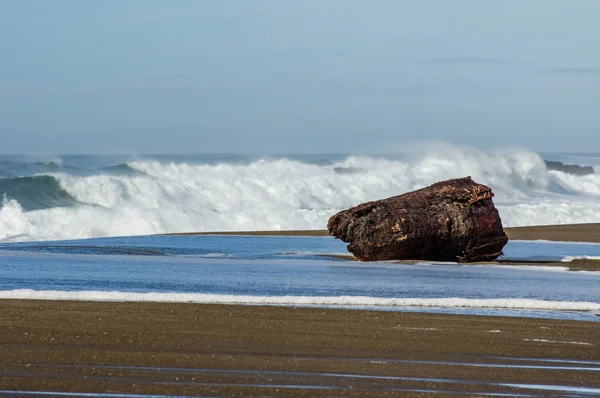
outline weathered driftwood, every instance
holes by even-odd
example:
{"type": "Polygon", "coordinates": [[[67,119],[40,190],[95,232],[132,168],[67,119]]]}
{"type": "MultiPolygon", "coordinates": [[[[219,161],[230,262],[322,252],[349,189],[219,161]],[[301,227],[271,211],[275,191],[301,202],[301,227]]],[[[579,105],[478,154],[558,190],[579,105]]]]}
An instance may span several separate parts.
{"type": "Polygon", "coordinates": [[[386,199],[362,204],[338,213],[329,219],[328,228],[330,235],[349,243],[348,248],[360,261],[375,261],[401,259],[471,262],[493,260],[502,254],[502,250],[508,239],[504,232],[499,214],[492,201],[494,195],[489,187],[475,182],[469,177],[435,183],[423,189],[386,199]]]}

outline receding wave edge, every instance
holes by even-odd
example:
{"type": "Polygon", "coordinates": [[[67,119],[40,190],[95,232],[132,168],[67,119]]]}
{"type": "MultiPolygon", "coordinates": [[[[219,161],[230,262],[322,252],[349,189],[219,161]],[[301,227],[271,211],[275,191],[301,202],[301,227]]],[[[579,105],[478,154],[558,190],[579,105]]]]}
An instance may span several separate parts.
{"type": "Polygon", "coordinates": [[[13,299],[95,301],[150,302],[223,304],[268,305],[336,306],[351,307],[424,307],[447,308],[502,309],[539,310],[584,311],[600,311],[600,303],[592,302],[555,301],[529,299],[506,298],[492,299],[446,298],[385,298],[362,296],[264,296],[187,293],[173,293],[151,292],[146,293],[113,291],[67,291],[19,289],[13,290],[0,291],[0,299],[13,299]]]}

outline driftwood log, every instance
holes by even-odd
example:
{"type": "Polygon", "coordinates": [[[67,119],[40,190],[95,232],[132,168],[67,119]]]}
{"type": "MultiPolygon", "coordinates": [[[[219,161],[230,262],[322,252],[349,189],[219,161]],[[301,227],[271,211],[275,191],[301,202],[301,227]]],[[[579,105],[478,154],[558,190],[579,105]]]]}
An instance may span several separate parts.
{"type": "Polygon", "coordinates": [[[470,262],[493,260],[502,254],[502,250],[508,239],[504,232],[499,214],[492,201],[493,193],[489,187],[475,182],[469,177],[435,183],[423,189],[386,199],[365,203],[338,213],[329,219],[328,228],[330,235],[349,243],[348,248],[360,261],[377,261],[401,259],[470,262]]]}

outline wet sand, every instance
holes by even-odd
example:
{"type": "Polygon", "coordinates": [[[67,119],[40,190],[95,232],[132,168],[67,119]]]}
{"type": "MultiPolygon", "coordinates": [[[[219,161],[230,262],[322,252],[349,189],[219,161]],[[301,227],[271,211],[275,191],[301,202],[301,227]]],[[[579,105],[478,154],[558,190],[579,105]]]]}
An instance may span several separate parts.
{"type": "Polygon", "coordinates": [[[550,392],[544,386],[555,386],[557,394],[566,394],[574,388],[585,388],[600,394],[600,323],[538,319],[281,307],[152,303],[116,303],[20,300],[1,300],[0,316],[0,395],[9,396],[6,390],[99,392],[209,396],[307,396],[416,396],[432,393],[476,393],[541,394],[550,392]]]}
{"type": "MultiPolygon", "coordinates": [[[[583,224],[553,225],[543,226],[511,227],[504,229],[510,240],[547,240],[554,241],[587,242],[600,243],[600,223],[583,224]]],[[[328,230],[285,230],[281,231],[251,231],[217,232],[190,232],[171,234],[167,235],[238,235],[263,236],[329,236],[328,230]]]]}
{"type": "Polygon", "coordinates": [[[534,226],[506,228],[504,229],[510,240],[544,240],[555,241],[578,242],[583,242],[600,243],[600,224],[596,223],[591,223],[587,224],[552,225],[544,226],[534,226]]]}
{"type": "MultiPolygon", "coordinates": [[[[12,391],[87,392],[209,396],[366,397],[435,395],[440,396],[498,394],[529,395],[600,393],[600,323],[541,319],[309,308],[189,304],[0,300],[0,396],[20,396],[12,391]]],[[[515,228],[506,228],[509,239],[543,239],[547,240],[600,242],[600,224],[515,228]]],[[[327,236],[327,231],[267,231],[226,233],[249,235],[327,236]]],[[[558,265],[600,270],[597,261],[580,260],[558,265]]]]}

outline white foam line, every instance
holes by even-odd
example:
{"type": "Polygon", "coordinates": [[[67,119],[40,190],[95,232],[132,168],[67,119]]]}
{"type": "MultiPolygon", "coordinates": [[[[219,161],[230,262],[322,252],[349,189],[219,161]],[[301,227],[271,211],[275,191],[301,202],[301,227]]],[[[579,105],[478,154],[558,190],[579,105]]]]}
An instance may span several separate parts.
{"type": "Polygon", "coordinates": [[[600,388],[586,387],[567,386],[557,385],[549,385],[527,384],[502,383],[497,385],[508,387],[524,389],[532,389],[549,391],[564,392],[583,394],[594,394],[592,395],[600,394],[600,388]]]}
{"type": "MultiPolygon", "coordinates": [[[[60,396],[73,397],[96,397],[119,398],[164,398],[164,395],[154,395],[134,394],[112,393],[86,393],[70,392],[48,391],[29,391],[7,390],[0,390],[0,394],[5,395],[14,395],[18,397],[27,396],[52,396],[56,397],[60,396]]],[[[186,398],[186,396],[179,396],[169,395],[169,398],[186,398]]]]}
{"type": "Polygon", "coordinates": [[[552,343],[566,344],[583,345],[593,345],[593,344],[585,342],[569,341],[560,341],[541,339],[536,339],[522,339],[525,341],[535,342],[552,343]]]}
{"type": "Polygon", "coordinates": [[[584,255],[578,256],[580,255],[576,256],[566,256],[561,259],[561,262],[572,262],[576,260],[600,260],[600,256],[588,256],[584,255]]]}
{"type": "Polygon", "coordinates": [[[556,245],[556,244],[572,246],[575,245],[580,246],[578,245],[585,246],[596,246],[600,245],[600,243],[596,242],[574,241],[547,240],[539,239],[537,240],[512,240],[509,242],[516,242],[529,244],[533,242],[537,244],[543,244],[556,245]]]}
{"type": "Polygon", "coordinates": [[[487,308],[543,310],[590,311],[600,311],[600,303],[591,302],[550,301],[531,299],[516,299],[512,298],[498,299],[440,298],[384,298],[360,296],[266,296],[232,295],[189,293],[162,293],[152,292],[146,293],[111,291],[67,291],[19,289],[13,290],[0,291],[0,299],[72,300],[95,301],[159,302],[187,303],[226,304],[283,305],[327,306],[403,307],[469,308],[487,308]]]}

